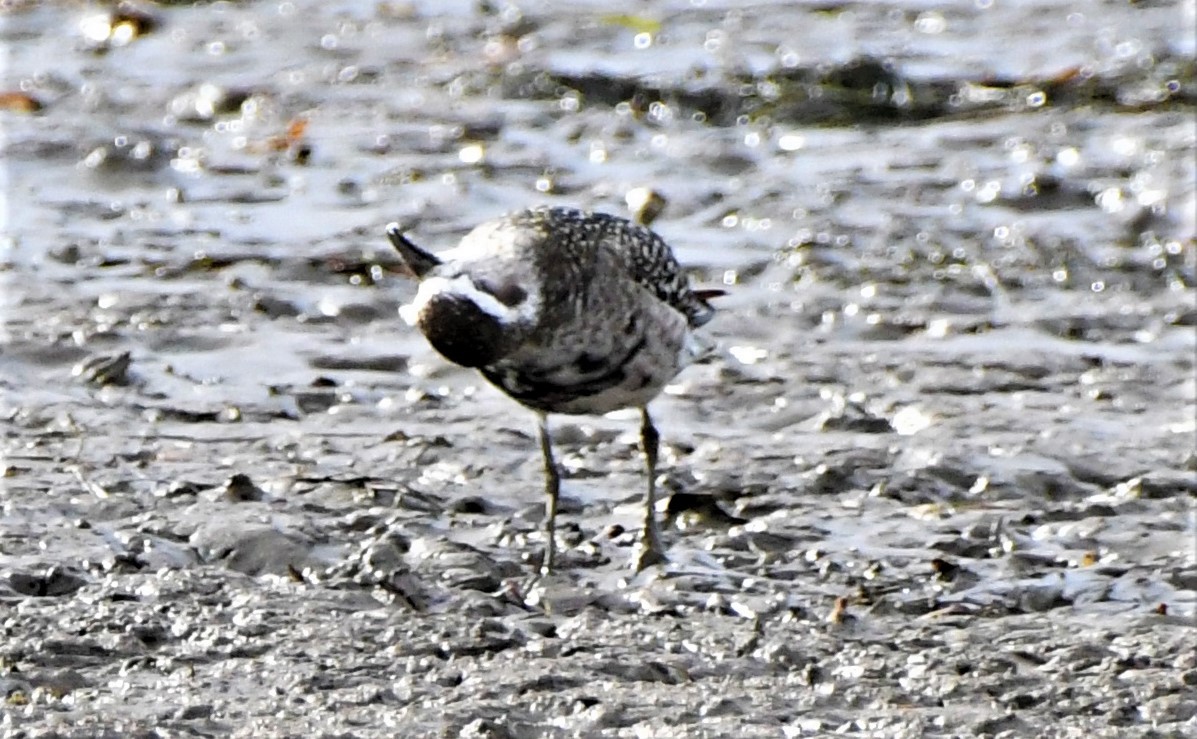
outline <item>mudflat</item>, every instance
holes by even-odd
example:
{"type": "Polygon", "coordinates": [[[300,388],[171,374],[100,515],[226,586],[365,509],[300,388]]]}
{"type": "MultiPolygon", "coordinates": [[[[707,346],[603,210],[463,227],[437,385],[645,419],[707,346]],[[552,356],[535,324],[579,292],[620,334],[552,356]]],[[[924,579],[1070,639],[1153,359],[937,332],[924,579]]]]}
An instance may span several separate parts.
{"type": "Polygon", "coordinates": [[[707,3],[599,5],[354,2],[118,6],[13,3],[0,18],[6,60],[0,90],[5,224],[0,264],[0,729],[5,737],[325,736],[628,737],[926,736],[1179,737],[1197,734],[1197,377],[1197,196],[1194,3],[707,3]],[[557,574],[537,579],[543,486],[532,417],[472,373],[445,363],[396,314],[414,292],[382,230],[397,219],[431,249],[449,248],[477,222],[541,202],[626,214],[625,196],[644,187],[666,198],[654,225],[700,284],[728,291],[708,329],[722,347],[712,360],[687,369],[652,406],[662,437],[661,515],[670,563],[635,574],[629,569],[644,490],[635,414],[553,419],[564,479],[557,574]]]}

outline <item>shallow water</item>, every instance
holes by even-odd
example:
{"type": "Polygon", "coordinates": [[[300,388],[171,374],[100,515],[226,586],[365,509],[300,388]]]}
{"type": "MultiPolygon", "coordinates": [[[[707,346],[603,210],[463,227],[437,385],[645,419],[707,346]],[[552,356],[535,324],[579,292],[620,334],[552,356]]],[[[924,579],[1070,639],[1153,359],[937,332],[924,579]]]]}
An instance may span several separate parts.
{"type": "Polygon", "coordinates": [[[920,3],[650,2],[620,16],[607,4],[344,3],[144,6],[154,25],[95,6],[25,3],[0,15],[4,60],[0,118],[5,226],[0,248],[0,597],[12,611],[2,655],[0,726],[11,735],[480,735],[986,735],[1119,736],[1195,730],[1193,626],[1197,604],[1195,301],[1197,213],[1195,3],[920,3]],[[555,419],[565,480],[561,574],[530,582],[540,547],[540,470],[530,419],[472,373],[447,366],[395,314],[414,289],[396,270],[381,227],[399,219],[421,244],[446,249],[479,220],[541,201],[625,213],[624,195],[651,186],[669,201],[655,225],[701,282],[729,290],[711,330],[723,347],[716,360],[686,370],[653,407],[662,431],[670,564],[633,577],[627,567],[644,483],[629,417],[555,419]]]}

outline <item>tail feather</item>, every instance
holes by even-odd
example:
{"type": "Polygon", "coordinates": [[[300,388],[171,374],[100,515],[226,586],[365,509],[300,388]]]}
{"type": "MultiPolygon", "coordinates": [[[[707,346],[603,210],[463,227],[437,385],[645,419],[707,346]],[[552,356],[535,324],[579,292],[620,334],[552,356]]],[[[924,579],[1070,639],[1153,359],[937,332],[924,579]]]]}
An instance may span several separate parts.
{"type": "Polygon", "coordinates": [[[706,288],[708,289],[699,289],[693,290],[694,295],[700,300],[704,301],[704,302],[714,298],[722,297],[727,295],[727,291],[720,289],[706,288]]]}
{"type": "Polygon", "coordinates": [[[689,292],[695,299],[689,303],[687,312],[690,328],[698,328],[709,322],[715,316],[715,308],[706,301],[710,299],[726,295],[726,291],[719,289],[694,289],[689,292]]]}

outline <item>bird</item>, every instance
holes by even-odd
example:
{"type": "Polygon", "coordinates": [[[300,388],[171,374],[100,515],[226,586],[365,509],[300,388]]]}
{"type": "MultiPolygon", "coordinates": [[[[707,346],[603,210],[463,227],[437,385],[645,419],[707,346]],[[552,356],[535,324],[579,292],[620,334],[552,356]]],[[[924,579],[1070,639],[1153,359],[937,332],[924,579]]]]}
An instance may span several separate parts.
{"type": "Polygon", "coordinates": [[[659,435],[647,406],[684,367],[711,353],[715,343],[698,331],[716,314],[709,301],[724,291],[694,289],[666,241],[645,226],[614,215],[564,207],[539,206],[511,213],[476,226],[453,248],[436,255],[416,245],[398,222],[386,225],[388,239],[418,281],[415,297],[398,311],[403,320],[422,334],[439,354],[454,364],[478,370],[488,382],[535,414],[545,479],[544,549],[539,572],[552,573],[556,556],[555,537],[561,473],[554,456],[548,414],[599,415],[622,409],[639,409],[640,443],[647,479],[643,531],[632,563],[636,571],[668,561],[655,514],[659,435]]]}

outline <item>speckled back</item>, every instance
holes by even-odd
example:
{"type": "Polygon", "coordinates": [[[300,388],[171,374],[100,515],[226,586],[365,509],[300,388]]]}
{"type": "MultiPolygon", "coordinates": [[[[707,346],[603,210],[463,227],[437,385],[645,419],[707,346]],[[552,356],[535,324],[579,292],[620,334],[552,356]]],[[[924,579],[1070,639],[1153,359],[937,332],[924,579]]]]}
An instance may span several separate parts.
{"type": "Polygon", "coordinates": [[[690,326],[697,327],[708,322],[714,311],[691,291],[686,277],[668,245],[649,229],[614,216],[565,208],[541,207],[515,213],[480,226],[463,240],[461,249],[488,249],[492,255],[505,252],[531,254],[531,261],[543,276],[544,302],[547,309],[575,306],[592,290],[602,291],[602,282],[620,272],[647,289],[660,300],[685,315],[690,326]],[[608,263],[618,271],[613,273],[607,269],[608,263]],[[591,285],[597,279],[600,285],[591,285]]]}

